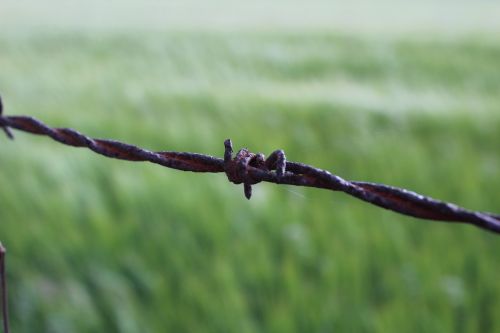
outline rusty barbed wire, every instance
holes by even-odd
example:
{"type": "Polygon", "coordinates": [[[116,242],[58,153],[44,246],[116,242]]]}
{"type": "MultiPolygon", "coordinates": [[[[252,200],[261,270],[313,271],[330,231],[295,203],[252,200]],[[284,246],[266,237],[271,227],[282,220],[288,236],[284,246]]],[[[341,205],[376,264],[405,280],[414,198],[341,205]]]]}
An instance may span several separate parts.
{"type": "MultiPolygon", "coordinates": [[[[319,188],[343,192],[374,205],[406,215],[423,219],[471,224],[494,233],[500,234],[500,216],[492,213],[472,211],[452,204],[421,195],[411,191],[382,184],[356,181],[348,181],[327,171],[306,164],[287,161],[283,150],[276,150],[266,159],[262,153],[255,154],[243,148],[233,157],[232,141],[228,139],[224,142],[224,159],[196,153],[166,151],[154,152],[132,145],[112,140],[91,138],[69,128],[51,128],[35,118],[26,116],[3,116],[3,104],[0,96],[0,126],[10,140],[14,138],[10,128],[34,134],[47,136],[63,144],[76,147],[84,147],[107,157],[131,161],[147,161],[170,168],[184,171],[216,173],[224,172],[231,183],[243,184],[245,197],[250,200],[252,193],[252,185],[262,182],[319,188]]],[[[5,268],[5,248],[0,244],[0,266],[1,300],[4,332],[9,333],[5,268]]]]}
{"type": "Polygon", "coordinates": [[[131,161],[146,161],[182,171],[217,173],[224,172],[232,183],[244,185],[245,196],[250,200],[252,185],[262,182],[319,188],[343,192],[374,205],[406,215],[423,219],[450,222],[467,223],[495,233],[500,233],[500,215],[486,212],[471,211],[453,204],[441,201],[403,189],[382,184],[356,181],[348,181],[327,171],[306,164],[286,161],[283,150],[274,151],[266,160],[263,154],[255,154],[245,149],[241,149],[234,158],[231,140],[225,140],[224,159],[196,153],[166,151],[154,152],[132,145],[112,140],[91,138],[69,128],[51,128],[35,118],[26,116],[3,116],[0,108],[0,125],[11,140],[13,136],[9,129],[14,129],[34,134],[48,136],[54,140],[69,146],[84,147],[107,157],[131,161]]]}

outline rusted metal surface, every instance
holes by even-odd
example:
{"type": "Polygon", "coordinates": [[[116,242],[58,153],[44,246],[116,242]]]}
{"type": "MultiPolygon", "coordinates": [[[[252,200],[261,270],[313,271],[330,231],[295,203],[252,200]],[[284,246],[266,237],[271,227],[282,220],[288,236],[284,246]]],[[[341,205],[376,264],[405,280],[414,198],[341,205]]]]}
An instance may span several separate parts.
{"type": "Polygon", "coordinates": [[[225,149],[224,159],[196,153],[163,151],[155,152],[117,141],[91,138],[69,128],[51,128],[35,118],[24,116],[4,116],[0,114],[0,125],[9,137],[13,137],[9,129],[15,129],[33,134],[49,136],[54,140],[75,147],[84,147],[107,157],[132,161],[147,161],[167,167],[184,171],[216,173],[226,172],[228,180],[236,184],[244,184],[244,195],[250,200],[252,186],[260,182],[320,188],[335,191],[341,191],[369,203],[403,214],[423,219],[451,222],[467,223],[495,233],[500,233],[500,215],[484,212],[471,211],[450,203],[440,201],[406,190],[381,184],[346,180],[327,171],[305,164],[287,161],[282,150],[275,151],[266,160],[263,154],[254,154],[243,148],[233,157],[232,143],[229,139],[224,142],[225,149]]]}

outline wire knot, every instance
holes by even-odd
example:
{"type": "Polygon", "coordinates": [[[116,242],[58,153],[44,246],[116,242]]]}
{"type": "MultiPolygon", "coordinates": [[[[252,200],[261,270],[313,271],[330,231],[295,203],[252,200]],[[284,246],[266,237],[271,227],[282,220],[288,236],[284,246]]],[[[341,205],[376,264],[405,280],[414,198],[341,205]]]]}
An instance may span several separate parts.
{"type": "Polygon", "coordinates": [[[262,181],[252,177],[252,175],[249,171],[249,167],[256,168],[266,172],[270,172],[274,169],[278,177],[282,177],[285,173],[286,165],[286,160],[284,152],[281,150],[277,150],[270,155],[267,160],[262,152],[257,154],[250,152],[247,148],[240,149],[233,159],[233,152],[232,141],[228,138],[224,143],[225,147],[224,160],[224,170],[228,178],[228,180],[235,184],[243,184],[245,197],[250,200],[252,193],[252,186],[262,181]]]}

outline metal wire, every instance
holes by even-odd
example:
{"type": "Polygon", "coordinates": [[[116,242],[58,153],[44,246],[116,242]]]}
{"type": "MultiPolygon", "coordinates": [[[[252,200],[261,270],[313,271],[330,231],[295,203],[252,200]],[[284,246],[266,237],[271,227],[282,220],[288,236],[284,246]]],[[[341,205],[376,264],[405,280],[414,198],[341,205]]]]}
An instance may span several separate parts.
{"type": "Polygon", "coordinates": [[[3,116],[0,112],[0,125],[11,139],[13,137],[9,128],[39,135],[44,135],[64,144],[76,147],[84,147],[107,157],[131,161],[147,161],[167,167],[184,171],[216,173],[226,172],[228,180],[236,184],[244,184],[245,196],[250,199],[252,185],[263,182],[320,188],[335,191],[341,191],[369,203],[403,214],[423,219],[471,224],[483,229],[500,234],[500,215],[486,212],[471,211],[450,203],[444,202],[403,189],[381,184],[356,181],[348,181],[327,171],[305,164],[286,161],[284,152],[280,150],[273,152],[266,160],[262,154],[254,154],[245,149],[240,150],[233,159],[232,143],[229,139],[225,141],[224,159],[196,153],[166,151],[154,152],[121,142],[111,140],[91,138],[69,128],[51,128],[35,118],[24,116],[3,116]]]}
{"type": "Polygon", "coordinates": [[[3,326],[4,333],[9,333],[8,309],[7,298],[7,287],[5,267],[5,262],[6,250],[0,242],[0,279],[1,307],[3,326]]]}
{"type": "MultiPolygon", "coordinates": [[[[381,184],[356,181],[348,181],[327,171],[305,164],[286,161],[285,153],[281,150],[274,151],[266,160],[263,154],[255,154],[243,148],[233,157],[233,150],[231,140],[227,139],[224,143],[225,148],[224,159],[196,153],[166,151],[154,152],[121,142],[111,140],[91,138],[69,128],[51,128],[35,118],[24,116],[2,116],[3,107],[0,96],[0,126],[9,138],[14,139],[10,129],[14,129],[34,134],[48,136],[54,140],[69,146],[84,147],[107,157],[131,161],[146,161],[182,171],[217,173],[224,172],[230,182],[244,185],[244,194],[250,200],[252,193],[252,185],[262,182],[319,188],[343,192],[374,205],[413,217],[430,220],[471,224],[488,231],[500,234],[500,216],[492,213],[472,211],[450,203],[444,202],[403,189],[381,184]]],[[[7,297],[5,271],[5,249],[0,245],[0,271],[4,332],[9,333],[7,313],[7,297]]]]}

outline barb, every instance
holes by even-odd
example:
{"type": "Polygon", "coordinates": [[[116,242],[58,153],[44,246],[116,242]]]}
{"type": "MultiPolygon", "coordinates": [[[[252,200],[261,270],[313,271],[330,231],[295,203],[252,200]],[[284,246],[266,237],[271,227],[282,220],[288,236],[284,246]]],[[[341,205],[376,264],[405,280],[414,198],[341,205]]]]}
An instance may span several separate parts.
{"type": "Polygon", "coordinates": [[[167,167],[184,171],[217,173],[224,172],[231,183],[243,184],[245,196],[250,199],[252,192],[252,185],[262,182],[319,188],[343,192],[374,205],[406,215],[424,219],[449,222],[467,223],[495,233],[500,233],[500,215],[484,212],[471,211],[450,203],[440,201],[406,190],[381,184],[346,180],[327,171],[305,164],[287,161],[282,150],[275,151],[266,159],[263,154],[255,154],[243,148],[233,157],[232,143],[229,139],[224,142],[225,150],[224,159],[196,153],[164,151],[154,152],[116,141],[90,138],[70,128],[51,128],[34,118],[23,116],[4,116],[0,115],[0,125],[9,136],[9,128],[15,129],[33,134],[49,136],[54,140],[64,144],[76,147],[84,147],[107,157],[132,161],[147,161],[167,167]]]}
{"type": "MultiPolygon", "coordinates": [[[[9,139],[13,139],[14,138],[11,132],[7,126],[2,125],[1,121],[0,123],[0,126],[3,130],[9,139]]],[[[2,117],[3,111],[3,104],[1,96],[0,97],[0,117],[2,117]]]]}

